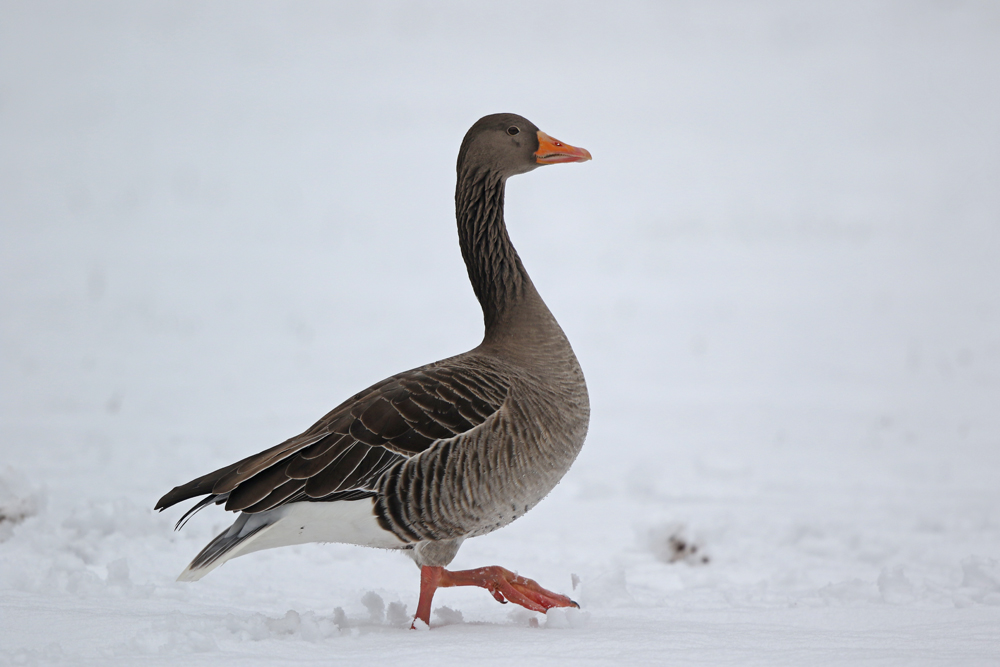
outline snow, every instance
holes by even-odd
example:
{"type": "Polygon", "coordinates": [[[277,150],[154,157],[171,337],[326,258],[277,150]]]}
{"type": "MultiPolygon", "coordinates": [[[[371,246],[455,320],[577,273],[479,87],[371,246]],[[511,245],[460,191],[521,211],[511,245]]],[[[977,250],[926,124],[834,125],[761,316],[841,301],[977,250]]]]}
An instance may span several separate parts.
{"type": "Polygon", "coordinates": [[[404,657],[408,664],[999,664],[1000,649],[1000,124],[1000,14],[993,2],[782,3],[744,3],[304,3],[3,3],[0,16],[0,665],[168,665],[355,664],[404,657]],[[455,568],[502,564],[582,604],[542,615],[498,604],[482,590],[446,589],[437,593],[430,633],[409,632],[420,580],[412,562],[398,554],[343,545],[301,545],[237,558],[195,584],[174,581],[189,560],[233,518],[212,507],[174,533],[181,508],[153,514],[152,505],[167,489],[297,434],[344,397],[394,372],[468,349],[479,341],[481,319],[456,248],[452,206],[454,158],[463,133],[478,116],[499,111],[520,112],[557,138],[590,149],[594,162],[545,168],[508,184],[510,233],[541,292],[573,342],[592,389],[593,421],[582,457],[551,496],[512,526],[463,544],[455,568]]]}

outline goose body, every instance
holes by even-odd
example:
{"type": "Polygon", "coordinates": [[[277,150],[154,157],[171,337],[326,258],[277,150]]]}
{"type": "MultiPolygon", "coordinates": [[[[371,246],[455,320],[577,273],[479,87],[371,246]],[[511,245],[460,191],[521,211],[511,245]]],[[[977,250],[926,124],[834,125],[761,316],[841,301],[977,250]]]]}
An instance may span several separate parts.
{"type": "Polygon", "coordinates": [[[265,451],[174,488],[156,503],[160,511],[190,497],[205,496],[177,524],[211,503],[241,513],[234,524],[205,546],[179,578],[194,581],[232,558],[263,549],[309,542],[338,542],[407,551],[422,569],[421,597],[416,618],[427,624],[434,590],[441,586],[472,585],[486,587],[499,600],[508,599],[536,610],[576,603],[497,567],[454,573],[444,570],[466,538],[489,533],[523,515],[552,490],[572,464],[584,442],[590,415],[585,378],[566,336],[536,290],[509,239],[503,214],[506,179],[545,164],[590,160],[589,152],[553,140],[524,118],[513,114],[497,114],[480,119],[467,133],[458,156],[456,206],[460,245],[472,285],[484,311],[484,341],[471,351],[392,376],[351,397],[303,433],[265,451]]]}

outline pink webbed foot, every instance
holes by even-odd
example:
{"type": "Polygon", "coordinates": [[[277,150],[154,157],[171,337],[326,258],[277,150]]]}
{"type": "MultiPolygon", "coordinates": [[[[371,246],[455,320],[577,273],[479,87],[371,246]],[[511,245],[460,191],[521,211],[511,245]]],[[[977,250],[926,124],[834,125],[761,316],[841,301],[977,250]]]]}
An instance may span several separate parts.
{"type": "Polygon", "coordinates": [[[432,598],[437,588],[457,586],[475,586],[484,588],[491,593],[496,600],[502,603],[513,602],[530,610],[544,613],[549,609],[555,607],[580,607],[577,603],[565,596],[545,589],[533,580],[518,575],[497,565],[461,571],[448,571],[441,567],[423,566],[421,570],[421,592],[413,627],[418,619],[429,626],[432,598]]]}

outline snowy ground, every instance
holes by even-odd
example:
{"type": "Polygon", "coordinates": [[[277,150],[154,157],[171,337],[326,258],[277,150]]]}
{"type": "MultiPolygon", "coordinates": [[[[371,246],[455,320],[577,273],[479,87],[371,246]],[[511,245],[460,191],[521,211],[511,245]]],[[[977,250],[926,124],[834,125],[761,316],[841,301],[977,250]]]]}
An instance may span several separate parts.
{"type": "Polygon", "coordinates": [[[1000,664],[1000,79],[1000,14],[995,3],[615,3],[615,11],[572,3],[386,4],[4,3],[0,21],[0,664],[171,665],[357,664],[405,657],[407,664],[1000,664]],[[510,182],[507,213],[511,234],[533,278],[575,345],[591,386],[594,420],[584,453],[561,485],[534,511],[505,530],[465,543],[455,567],[503,564],[581,601],[582,610],[541,616],[497,604],[481,590],[441,591],[430,634],[405,631],[416,604],[418,571],[400,555],[337,545],[296,547],[239,558],[195,585],[172,581],[192,556],[232,518],[216,509],[173,533],[178,508],[156,516],[151,506],[170,487],[294,435],[350,393],[391,373],[475,346],[481,322],[455,241],[452,201],[454,157],[464,131],[478,116],[497,111],[521,112],[552,135],[593,151],[593,163],[548,168],[510,182]]]}

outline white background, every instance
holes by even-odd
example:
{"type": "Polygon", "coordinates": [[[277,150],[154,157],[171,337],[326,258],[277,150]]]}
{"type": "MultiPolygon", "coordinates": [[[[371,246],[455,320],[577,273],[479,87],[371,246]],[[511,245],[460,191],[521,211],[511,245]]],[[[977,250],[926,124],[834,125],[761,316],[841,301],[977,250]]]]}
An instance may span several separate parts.
{"type": "Polygon", "coordinates": [[[171,665],[344,664],[393,658],[424,664],[994,664],[1000,659],[1000,9],[994,2],[371,3],[2,3],[0,14],[0,664],[171,665]],[[466,543],[452,567],[502,564],[581,601],[583,612],[539,615],[500,606],[480,590],[442,590],[429,635],[405,631],[418,597],[418,571],[400,555],[340,545],[292,547],[237,559],[195,585],[172,582],[191,557],[233,517],[211,508],[174,534],[179,507],[155,516],[151,506],[169,488],[294,436],[347,396],[387,375],[471,348],[481,336],[481,317],[457,249],[453,210],[454,160],[465,130],[482,114],[520,112],[556,138],[590,149],[594,162],[541,169],[508,184],[507,219],[512,237],[536,284],[572,341],[589,380],[594,413],[587,445],[563,483],[535,511],[504,530],[466,543]],[[669,563],[671,534],[699,547],[696,556],[669,563]]]}

